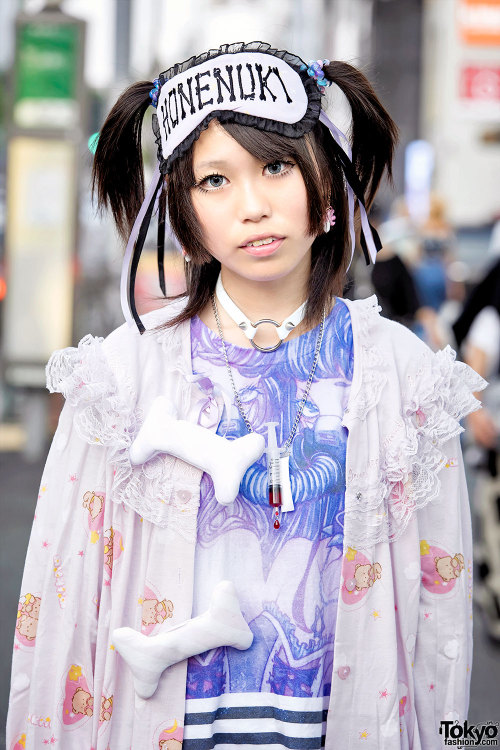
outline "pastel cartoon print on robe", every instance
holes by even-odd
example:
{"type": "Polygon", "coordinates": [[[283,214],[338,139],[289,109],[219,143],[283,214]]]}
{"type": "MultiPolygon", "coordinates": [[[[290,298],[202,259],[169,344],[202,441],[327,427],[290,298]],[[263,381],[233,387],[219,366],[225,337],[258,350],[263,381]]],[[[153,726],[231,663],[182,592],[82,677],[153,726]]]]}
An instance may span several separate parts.
{"type": "Polygon", "coordinates": [[[26,734],[22,733],[15,739],[13,744],[11,745],[9,750],[26,750],[26,734]]]}
{"type": "Polygon", "coordinates": [[[410,704],[408,687],[405,682],[399,681],[398,684],[399,713],[400,720],[402,720],[406,714],[408,714],[410,710],[410,704]]]}
{"type": "Polygon", "coordinates": [[[342,601],[346,604],[351,605],[355,605],[361,602],[370,590],[382,576],[382,567],[380,563],[376,561],[372,562],[361,552],[349,546],[343,558],[342,571],[342,601]]]}
{"type": "Polygon", "coordinates": [[[91,536],[91,542],[95,544],[99,538],[99,532],[102,531],[104,517],[105,495],[104,491],[88,491],[84,493],[82,505],[86,512],[86,519],[91,536]]]}
{"type": "Polygon", "coordinates": [[[72,664],[67,671],[64,682],[64,696],[62,708],[62,719],[63,725],[67,728],[71,728],[89,720],[94,715],[94,699],[92,691],[88,683],[82,666],[78,664],[72,664]]]}
{"type": "Polygon", "coordinates": [[[31,647],[35,646],[41,600],[40,596],[27,592],[19,601],[15,634],[17,641],[24,646],[31,647]]]}
{"type": "Polygon", "coordinates": [[[53,566],[54,584],[57,594],[59,605],[61,609],[64,609],[66,604],[66,584],[64,576],[64,571],[60,555],[56,554],[53,558],[53,566]]]}
{"type": "Polygon", "coordinates": [[[158,738],[155,742],[155,747],[159,750],[181,750],[183,738],[183,727],[178,724],[177,719],[170,725],[166,726],[164,725],[157,730],[158,734],[158,738]]]}
{"type": "Polygon", "coordinates": [[[463,554],[459,552],[452,553],[439,546],[438,543],[426,540],[421,540],[420,544],[421,558],[422,582],[424,587],[429,593],[440,595],[452,592],[455,586],[457,579],[460,577],[465,566],[463,554]]]}
{"type": "MultiPolygon", "coordinates": [[[[352,338],[348,308],[339,301],[327,318],[323,342],[312,387],[291,450],[291,484],[296,510],[281,515],[279,533],[273,528],[267,493],[267,470],[265,454],[245,472],[236,501],[225,509],[216,503],[210,478],[203,475],[195,568],[195,601],[200,601],[213,583],[209,576],[233,579],[244,616],[254,635],[254,643],[245,653],[224,647],[189,659],[187,694],[188,699],[212,697],[231,692],[268,692],[286,696],[319,697],[329,694],[333,661],[334,625],[339,592],[343,533],[346,429],[341,425],[352,376],[352,338]],[[237,550],[246,547],[245,562],[227,563],[228,550],[237,550]]],[[[228,345],[228,354],[244,410],[253,428],[265,436],[267,421],[278,422],[277,439],[282,446],[290,432],[312,363],[318,332],[317,328],[269,353],[228,345]]],[[[226,378],[219,338],[196,318],[191,323],[193,371],[225,384],[226,378]]],[[[225,409],[217,431],[229,439],[244,436],[247,431],[235,405],[225,409]]]]}
{"type": "Polygon", "coordinates": [[[108,583],[111,579],[114,565],[120,557],[124,549],[123,544],[123,539],[121,533],[112,527],[105,531],[103,540],[104,548],[104,567],[108,583]]]}
{"type": "Polygon", "coordinates": [[[103,694],[101,697],[100,709],[99,724],[100,729],[104,723],[110,721],[112,716],[113,706],[113,696],[111,695],[107,697],[103,694]]]}
{"type": "Polygon", "coordinates": [[[158,625],[162,624],[167,619],[173,617],[174,607],[173,602],[165,597],[161,598],[153,589],[149,584],[144,584],[144,594],[142,598],[141,631],[146,635],[150,635],[156,630],[158,625]]]}

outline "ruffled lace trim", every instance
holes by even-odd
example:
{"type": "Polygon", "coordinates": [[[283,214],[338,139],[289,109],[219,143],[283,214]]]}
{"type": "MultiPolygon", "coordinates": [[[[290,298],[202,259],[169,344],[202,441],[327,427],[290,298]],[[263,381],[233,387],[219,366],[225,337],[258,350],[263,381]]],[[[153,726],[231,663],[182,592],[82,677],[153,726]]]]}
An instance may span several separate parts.
{"type": "MultiPolygon", "coordinates": [[[[459,421],[466,415],[480,408],[480,403],[472,394],[485,388],[487,383],[467,365],[456,361],[456,353],[448,345],[444,350],[424,356],[408,371],[401,400],[402,415],[394,419],[387,432],[380,433],[379,456],[371,459],[360,474],[350,472],[347,478],[348,496],[346,500],[345,531],[345,544],[358,548],[367,548],[382,542],[393,542],[403,534],[415,512],[438,497],[441,485],[439,473],[449,459],[442,451],[444,443],[464,431],[459,421]]],[[[354,416],[364,421],[369,411],[377,405],[387,378],[381,370],[384,361],[382,355],[370,342],[370,332],[378,315],[375,297],[371,297],[362,308],[360,332],[361,344],[366,356],[366,366],[354,416]]],[[[385,423],[385,419],[379,419],[379,426],[385,423]]]]}
{"type": "MultiPolygon", "coordinates": [[[[177,532],[190,539],[195,534],[201,471],[168,454],[159,455],[140,466],[131,466],[128,449],[136,436],[144,416],[140,410],[132,408],[137,399],[130,391],[130,384],[126,383],[120,388],[103,350],[102,339],[87,334],[77,346],[54,352],[46,366],[47,385],[49,392],[61,392],[74,409],[74,426],[79,436],[91,445],[101,445],[108,448],[107,464],[112,468],[112,500],[131,508],[143,518],[162,527],[174,524],[177,532]]],[[[210,401],[209,387],[204,394],[196,385],[196,377],[189,382],[179,378],[179,402],[191,403],[195,400],[198,410],[203,408],[200,398],[210,401]],[[197,387],[197,398],[193,399],[190,390],[197,387]]],[[[164,347],[170,345],[168,353],[173,369],[180,368],[180,345],[174,343],[179,337],[172,337],[168,331],[159,335],[164,347]]]]}
{"type": "Polygon", "coordinates": [[[115,378],[107,362],[102,349],[103,339],[87,335],[80,342],[77,348],[71,347],[56,351],[52,354],[46,367],[47,388],[51,392],[61,392],[69,404],[75,408],[74,423],[77,432],[82,439],[91,444],[100,444],[106,447],[129,448],[134,432],[134,422],[129,406],[119,394],[115,378]]]}
{"type": "Polygon", "coordinates": [[[356,309],[358,321],[358,353],[357,361],[362,362],[363,368],[362,382],[355,399],[350,399],[351,402],[346,410],[346,421],[350,422],[355,419],[364,420],[368,412],[379,402],[382,390],[387,380],[385,360],[377,347],[373,344],[372,333],[373,328],[378,322],[381,309],[376,296],[372,295],[371,297],[356,302],[356,309]],[[359,356],[359,349],[361,349],[361,360],[359,356]]]}
{"type": "Polygon", "coordinates": [[[303,118],[298,123],[288,123],[257,117],[240,112],[229,110],[212,111],[207,116],[174,150],[167,160],[163,159],[157,115],[153,114],[152,125],[156,144],[158,149],[157,156],[160,166],[160,171],[164,174],[170,172],[174,161],[188,151],[191,146],[199,137],[202,131],[206,129],[212,119],[217,119],[222,123],[233,122],[289,137],[299,137],[310,131],[318,120],[321,107],[321,93],[314,79],[307,74],[307,70],[301,70],[301,66],[305,64],[302,59],[286,51],[277,49],[266,43],[256,41],[249,43],[238,43],[222,45],[219,49],[211,49],[197,56],[193,56],[184,62],[176,64],[159,75],[161,85],[175,76],[197,65],[225,54],[244,52],[264,52],[275,56],[285,61],[300,75],[308,98],[308,106],[303,118]]]}

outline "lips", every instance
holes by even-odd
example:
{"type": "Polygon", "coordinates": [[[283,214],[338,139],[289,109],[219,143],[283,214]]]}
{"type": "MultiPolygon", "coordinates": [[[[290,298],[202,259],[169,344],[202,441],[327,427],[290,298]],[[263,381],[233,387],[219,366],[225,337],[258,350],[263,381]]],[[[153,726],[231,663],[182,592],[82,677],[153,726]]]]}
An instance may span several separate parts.
{"type": "Polygon", "coordinates": [[[245,239],[243,243],[239,247],[243,248],[248,247],[249,243],[258,242],[258,241],[267,240],[272,237],[274,241],[283,240],[284,238],[282,235],[269,233],[267,234],[254,235],[245,239]]]}
{"type": "Polygon", "coordinates": [[[256,246],[250,244],[244,245],[240,247],[245,253],[254,257],[262,257],[269,256],[275,253],[284,241],[284,237],[274,239],[271,243],[269,243],[256,246]]]}

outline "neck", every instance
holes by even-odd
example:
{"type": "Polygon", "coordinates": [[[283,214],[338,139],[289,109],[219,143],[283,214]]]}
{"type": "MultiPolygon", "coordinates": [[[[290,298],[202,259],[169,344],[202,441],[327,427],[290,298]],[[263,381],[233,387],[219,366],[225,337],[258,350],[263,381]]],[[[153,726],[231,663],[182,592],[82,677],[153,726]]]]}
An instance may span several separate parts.
{"type": "Polygon", "coordinates": [[[264,318],[270,318],[280,322],[297,309],[307,299],[307,279],[300,284],[296,278],[292,279],[285,278],[271,281],[250,281],[234,275],[223,268],[221,276],[223,285],[228,295],[250,320],[258,320],[264,318]]]}

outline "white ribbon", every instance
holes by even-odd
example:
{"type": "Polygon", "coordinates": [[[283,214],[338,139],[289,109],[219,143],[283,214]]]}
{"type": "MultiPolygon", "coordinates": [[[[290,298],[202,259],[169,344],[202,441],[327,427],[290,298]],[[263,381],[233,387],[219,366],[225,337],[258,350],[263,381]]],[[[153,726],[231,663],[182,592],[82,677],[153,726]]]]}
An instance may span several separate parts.
{"type": "MultiPolygon", "coordinates": [[[[349,142],[345,134],[337,128],[322,109],[319,120],[330,129],[333,137],[338,144],[345,152],[352,164],[352,150],[349,142]]],[[[365,239],[370,258],[373,264],[376,262],[377,250],[374,242],[365,208],[363,204],[358,199],[358,204],[360,212],[362,229],[365,239]]],[[[353,258],[355,247],[354,214],[354,192],[346,177],[348,200],[349,222],[349,227],[351,243],[351,256],[349,264],[346,270],[350,267],[353,258]]]]}
{"type": "Polygon", "coordinates": [[[135,244],[146,212],[152,198],[160,177],[159,164],[156,163],[153,175],[145,198],[135,221],[128,241],[123,260],[122,265],[120,285],[120,297],[122,310],[126,321],[132,327],[136,326],[136,322],[132,314],[129,301],[129,288],[130,270],[135,244]]]}

